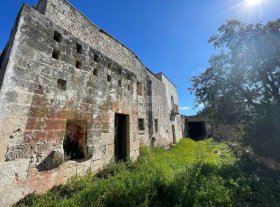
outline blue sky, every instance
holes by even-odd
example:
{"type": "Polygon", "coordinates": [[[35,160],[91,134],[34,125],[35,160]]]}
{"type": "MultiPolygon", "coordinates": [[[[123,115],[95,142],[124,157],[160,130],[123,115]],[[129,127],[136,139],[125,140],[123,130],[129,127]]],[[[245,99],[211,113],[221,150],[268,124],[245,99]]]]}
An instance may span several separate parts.
{"type": "MultiPolygon", "coordinates": [[[[247,0],[137,0],[123,0],[119,1],[113,0],[68,0],[72,4],[93,21],[97,25],[105,30],[136,53],[143,63],[154,72],[162,72],[167,75],[172,82],[177,85],[181,110],[181,113],[188,115],[195,114],[200,107],[193,109],[194,105],[194,97],[190,95],[189,90],[191,77],[202,72],[207,68],[209,57],[215,52],[213,47],[207,42],[210,36],[216,33],[219,26],[227,19],[231,17],[236,17],[247,22],[265,22],[279,18],[280,0],[262,0],[261,4],[254,6],[249,6],[244,2],[247,0]]],[[[0,13],[0,51],[3,49],[9,37],[10,32],[22,3],[27,3],[31,5],[37,4],[38,0],[10,0],[1,2],[0,13]]]]}

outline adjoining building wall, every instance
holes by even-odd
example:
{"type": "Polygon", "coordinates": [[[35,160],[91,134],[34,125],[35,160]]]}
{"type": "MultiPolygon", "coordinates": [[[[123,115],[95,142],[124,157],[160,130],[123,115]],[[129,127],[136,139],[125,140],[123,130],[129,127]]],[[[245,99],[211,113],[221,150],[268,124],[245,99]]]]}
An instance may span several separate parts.
{"type": "Polygon", "coordinates": [[[36,9],[24,4],[17,19],[16,25],[4,52],[0,71],[2,82],[0,94],[0,196],[0,206],[6,206],[12,204],[32,192],[43,193],[55,185],[65,183],[71,176],[85,174],[88,170],[95,172],[116,159],[116,150],[123,151],[116,141],[117,131],[121,131],[124,142],[127,158],[135,160],[139,155],[139,147],[143,145],[168,147],[178,141],[182,136],[180,117],[174,107],[178,102],[176,87],[165,77],[160,78],[147,69],[130,50],[106,33],[95,26],[85,17],[67,2],[63,0],[41,0],[36,9]],[[170,93],[174,98],[174,105],[170,105],[170,93]],[[71,154],[71,150],[79,152],[79,156],[71,154]],[[117,116],[119,121],[126,120],[126,123],[117,123],[117,116]],[[119,130],[116,126],[124,127],[119,130]]]}
{"type": "Polygon", "coordinates": [[[178,95],[176,86],[162,73],[157,73],[159,74],[156,74],[160,79],[166,86],[166,94],[168,106],[168,108],[170,111],[175,109],[177,113],[178,111],[178,103],[179,103],[178,99],[178,95]]]}
{"type": "Polygon", "coordinates": [[[189,136],[188,128],[186,116],[182,115],[181,116],[181,123],[182,133],[182,137],[186,138],[190,137],[189,136]]]}
{"type": "Polygon", "coordinates": [[[158,73],[157,76],[163,82],[165,86],[165,98],[166,96],[168,110],[165,110],[168,112],[169,122],[169,126],[167,126],[166,130],[169,135],[170,139],[173,139],[174,144],[175,143],[179,141],[179,138],[183,137],[183,128],[181,124],[181,117],[179,114],[179,102],[177,90],[176,86],[162,73],[158,73]]]}
{"type": "MultiPolygon", "coordinates": [[[[151,143],[149,143],[153,146],[163,146],[167,147],[167,148],[173,144],[173,139],[169,131],[171,127],[170,115],[170,111],[168,109],[168,102],[166,96],[166,88],[167,86],[152,73],[149,71],[149,77],[151,88],[151,92],[148,96],[148,104],[149,106],[149,103],[151,108],[147,110],[147,112],[152,111],[153,113],[149,115],[148,113],[147,116],[150,117],[150,128],[149,126],[150,133],[149,135],[151,143]]],[[[181,138],[179,134],[178,139],[181,138]]]]}

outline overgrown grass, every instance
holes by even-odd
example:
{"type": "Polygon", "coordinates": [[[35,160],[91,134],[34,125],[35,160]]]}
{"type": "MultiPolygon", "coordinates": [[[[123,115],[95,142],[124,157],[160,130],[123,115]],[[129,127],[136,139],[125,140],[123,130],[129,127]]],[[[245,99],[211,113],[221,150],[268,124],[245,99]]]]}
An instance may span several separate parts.
{"type": "Polygon", "coordinates": [[[137,162],[133,163],[129,162],[123,163],[112,164],[96,175],[89,173],[85,176],[72,178],[66,185],[60,186],[54,188],[44,195],[30,195],[19,203],[18,206],[82,206],[103,207],[108,206],[112,207],[117,206],[132,207],[137,206],[141,207],[150,206],[179,206],[271,206],[280,206],[280,196],[279,192],[280,186],[280,180],[277,172],[270,171],[253,163],[245,159],[238,160],[234,157],[225,144],[221,143],[215,143],[212,139],[196,142],[189,139],[184,139],[172,149],[167,151],[161,148],[150,149],[145,147],[141,149],[141,156],[137,162]]]}

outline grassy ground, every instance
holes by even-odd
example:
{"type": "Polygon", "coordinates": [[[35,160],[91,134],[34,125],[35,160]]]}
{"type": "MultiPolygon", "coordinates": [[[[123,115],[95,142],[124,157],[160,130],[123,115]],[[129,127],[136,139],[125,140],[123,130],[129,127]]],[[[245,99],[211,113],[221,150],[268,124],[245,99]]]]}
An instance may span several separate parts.
{"type": "Polygon", "coordinates": [[[225,144],[221,143],[215,143],[212,139],[196,142],[189,139],[184,139],[172,149],[167,151],[161,148],[149,149],[151,148],[141,148],[141,156],[136,163],[121,163],[113,164],[96,175],[89,173],[85,176],[72,178],[66,185],[56,187],[43,196],[30,195],[18,204],[18,206],[84,206],[101,207],[106,206],[110,207],[119,206],[130,207],[139,206],[179,206],[269,206],[280,206],[280,183],[279,174],[257,165],[247,159],[236,159],[225,144]]]}

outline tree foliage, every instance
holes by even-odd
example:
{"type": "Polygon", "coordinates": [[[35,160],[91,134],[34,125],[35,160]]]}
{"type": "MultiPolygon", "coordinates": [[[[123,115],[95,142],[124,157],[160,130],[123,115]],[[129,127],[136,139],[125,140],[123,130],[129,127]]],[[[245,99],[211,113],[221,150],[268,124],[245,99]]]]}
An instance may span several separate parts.
{"type": "MultiPolygon", "coordinates": [[[[206,106],[205,110],[216,123],[233,124],[241,123],[246,126],[246,144],[255,145],[258,141],[262,140],[261,144],[255,147],[256,151],[263,152],[269,150],[266,146],[279,146],[280,132],[279,134],[280,122],[280,41],[280,19],[266,24],[248,24],[235,19],[230,19],[218,29],[218,34],[210,38],[209,42],[213,44],[215,48],[219,49],[219,53],[211,57],[209,61],[209,66],[206,71],[198,76],[192,78],[193,85],[191,90],[197,97],[196,102],[199,104],[203,103],[206,106]],[[258,131],[262,131],[261,135],[258,131]]],[[[269,152],[261,155],[271,156],[269,152]]]]}

